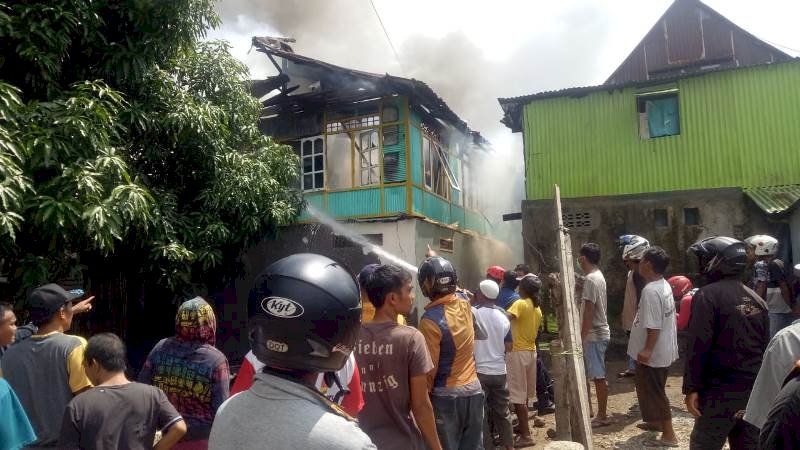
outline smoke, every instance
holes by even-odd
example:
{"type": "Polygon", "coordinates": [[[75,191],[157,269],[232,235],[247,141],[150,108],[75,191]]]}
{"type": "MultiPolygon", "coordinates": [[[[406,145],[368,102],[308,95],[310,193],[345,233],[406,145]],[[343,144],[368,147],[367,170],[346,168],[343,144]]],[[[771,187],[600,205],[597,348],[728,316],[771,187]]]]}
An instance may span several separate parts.
{"type": "MultiPolygon", "coordinates": [[[[522,258],[521,221],[502,222],[501,214],[519,211],[524,194],[524,170],[521,133],[514,134],[499,122],[503,114],[496,99],[567,87],[601,83],[665,9],[655,7],[646,23],[639,24],[635,38],[622,44],[612,31],[619,21],[614,15],[615,11],[589,0],[568,0],[556,7],[545,2],[480,3],[490,16],[484,19],[467,15],[469,4],[441,2],[375,2],[400,58],[395,58],[369,2],[365,0],[222,0],[217,7],[224,24],[209,37],[227,39],[233,44],[235,55],[247,63],[254,79],[274,74],[274,69],[263,54],[254,51],[247,54],[252,36],[269,35],[295,38],[294,50],[298,53],[346,67],[378,73],[389,73],[425,81],[474,130],[481,132],[493,145],[495,151],[480,168],[477,179],[480,184],[477,191],[484,199],[484,213],[513,249],[518,261],[522,258]],[[617,61],[609,64],[609,52],[598,50],[611,47],[622,50],[611,56],[617,61]]],[[[627,6],[638,5],[638,1],[626,0],[627,6]]]]}

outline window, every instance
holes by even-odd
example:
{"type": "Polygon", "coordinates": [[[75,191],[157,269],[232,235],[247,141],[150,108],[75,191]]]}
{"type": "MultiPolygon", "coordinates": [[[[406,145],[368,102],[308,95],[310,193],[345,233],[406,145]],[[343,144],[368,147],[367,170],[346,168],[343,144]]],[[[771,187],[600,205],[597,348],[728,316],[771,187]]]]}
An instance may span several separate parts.
{"type": "Polygon", "coordinates": [[[373,127],[380,124],[380,117],[377,115],[373,115],[369,116],[345,119],[340,121],[327,123],[326,128],[326,133],[335,133],[343,131],[349,131],[357,129],[373,127]]]}
{"type": "Polygon", "coordinates": [[[637,110],[639,114],[639,118],[640,138],[645,139],[677,135],[680,135],[680,119],[678,94],[676,90],[671,92],[660,94],[641,95],[637,97],[637,110]]]}
{"type": "Polygon", "coordinates": [[[433,189],[432,166],[431,141],[427,137],[423,136],[422,139],[423,167],[424,180],[424,184],[427,189],[433,189]]]}
{"type": "Polygon", "coordinates": [[[586,228],[592,227],[592,218],[591,213],[587,212],[576,212],[574,213],[566,213],[562,214],[562,220],[564,227],[571,229],[586,228]]]}
{"type": "Polygon", "coordinates": [[[399,120],[399,116],[397,107],[393,106],[384,106],[382,113],[382,120],[384,123],[395,122],[399,120]]]}
{"type": "Polygon", "coordinates": [[[700,225],[700,216],[698,208],[684,208],[684,225],[700,225]]]}
{"type": "Polygon", "coordinates": [[[437,143],[423,134],[422,141],[423,164],[424,184],[427,189],[446,199],[450,199],[450,188],[461,190],[458,179],[449,164],[449,159],[446,151],[437,143]]]}
{"type": "Polygon", "coordinates": [[[359,138],[356,150],[358,152],[360,172],[359,185],[363,186],[380,183],[380,150],[379,139],[377,130],[370,130],[359,133],[359,138]]]}
{"type": "Polygon", "coordinates": [[[386,126],[382,128],[383,138],[383,144],[385,147],[390,146],[396,146],[399,142],[399,125],[394,125],[392,126],[386,126]]]}
{"type": "Polygon", "coordinates": [[[668,211],[665,209],[654,209],[654,223],[655,227],[668,227],[669,225],[668,211]]]}
{"type": "Polygon", "coordinates": [[[312,191],[324,188],[324,142],[321,136],[316,137],[301,139],[301,159],[302,185],[303,191],[312,191]]]}

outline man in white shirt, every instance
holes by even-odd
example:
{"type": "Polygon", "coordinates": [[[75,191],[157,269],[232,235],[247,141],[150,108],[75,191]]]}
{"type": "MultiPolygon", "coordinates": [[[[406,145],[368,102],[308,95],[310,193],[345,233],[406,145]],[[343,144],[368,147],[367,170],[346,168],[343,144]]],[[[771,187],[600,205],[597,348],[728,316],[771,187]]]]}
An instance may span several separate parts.
{"type": "Polygon", "coordinates": [[[488,336],[486,340],[475,340],[474,353],[477,375],[485,395],[485,407],[483,436],[485,449],[495,448],[493,441],[494,434],[499,434],[502,446],[509,450],[514,448],[512,426],[509,411],[509,394],[507,382],[505,355],[512,348],[511,325],[503,309],[494,304],[499,292],[499,285],[494,280],[485,280],[480,283],[473,309],[473,314],[486,330],[488,336]]]}
{"type": "Polygon", "coordinates": [[[671,289],[663,275],[669,263],[669,256],[661,247],[653,246],[646,251],[639,266],[640,273],[648,282],[643,290],[629,340],[628,355],[637,361],[635,380],[637,396],[644,424],[639,427],[663,432],[660,439],[653,439],[644,445],[677,447],[678,441],[672,425],[670,404],[665,389],[669,368],[678,357],[677,333],[674,302],[671,289]]]}

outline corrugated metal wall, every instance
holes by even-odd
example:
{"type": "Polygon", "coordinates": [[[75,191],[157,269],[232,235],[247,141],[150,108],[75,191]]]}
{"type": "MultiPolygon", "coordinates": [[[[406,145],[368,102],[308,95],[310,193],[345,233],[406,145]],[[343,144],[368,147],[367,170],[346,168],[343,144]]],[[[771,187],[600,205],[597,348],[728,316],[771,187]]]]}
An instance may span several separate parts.
{"type": "Polygon", "coordinates": [[[553,184],[559,184],[564,197],[601,196],[663,191],[725,187],[743,187],[800,183],[800,63],[793,62],[716,73],[678,80],[681,135],[646,140],[640,139],[635,88],[592,93],[580,98],[560,97],[531,102],[524,108],[524,124],[528,199],[551,198],[553,184]]]}
{"type": "Polygon", "coordinates": [[[380,215],[380,188],[361,189],[335,192],[329,192],[327,198],[327,209],[330,215],[334,217],[348,217],[374,215],[380,215]]]}
{"type": "Polygon", "coordinates": [[[398,187],[387,187],[383,189],[384,197],[384,214],[399,212],[406,212],[406,186],[400,186],[398,187]]]}

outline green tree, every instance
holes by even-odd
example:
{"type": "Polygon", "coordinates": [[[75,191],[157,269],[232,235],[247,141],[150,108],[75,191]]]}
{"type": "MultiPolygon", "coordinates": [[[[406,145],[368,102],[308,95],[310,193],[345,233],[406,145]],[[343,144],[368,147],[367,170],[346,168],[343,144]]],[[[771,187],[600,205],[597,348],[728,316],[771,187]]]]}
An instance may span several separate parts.
{"type": "Polygon", "coordinates": [[[177,293],[220,283],[237,273],[240,252],[294,220],[303,201],[295,188],[298,163],[291,149],[262,135],[257,127],[261,104],[250,95],[247,69],[229,54],[227,43],[202,41],[206,30],[219,24],[211,0],[20,0],[0,3],[0,244],[1,272],[9,277],[7,295],[45,281],[112,267],[177,293]]]}

